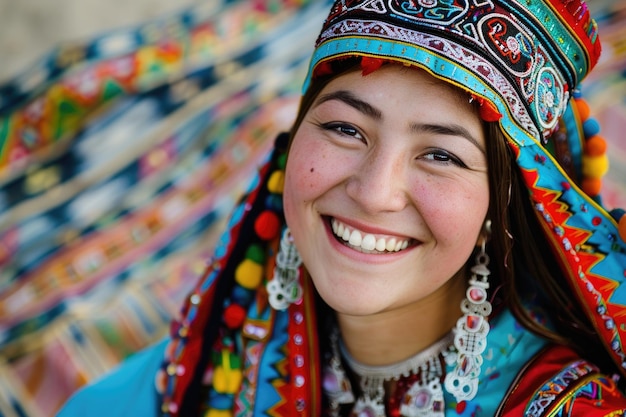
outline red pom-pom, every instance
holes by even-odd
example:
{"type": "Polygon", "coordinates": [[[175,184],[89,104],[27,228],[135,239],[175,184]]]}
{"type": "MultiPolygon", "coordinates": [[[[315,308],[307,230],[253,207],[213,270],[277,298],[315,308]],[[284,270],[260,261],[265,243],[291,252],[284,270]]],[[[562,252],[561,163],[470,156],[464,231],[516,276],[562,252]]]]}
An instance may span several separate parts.
{"type": "Polygon", "coordinates": [[[225,323],[228,328],[233,329],[239,328],[241,327],[246,316],[246,312],[244,308],[237,304],[232,304],[225,308],[223,319],[225,323]]]}
{"type": "Polygon", "coordinates": [[[280,227],[280,221],[277,215],[273,211],[266,210],[259,215],[255,222],[254,227],[255,231],[260,238],[264,240],[269,240],[274,238],[278,236],[280,227]]]}

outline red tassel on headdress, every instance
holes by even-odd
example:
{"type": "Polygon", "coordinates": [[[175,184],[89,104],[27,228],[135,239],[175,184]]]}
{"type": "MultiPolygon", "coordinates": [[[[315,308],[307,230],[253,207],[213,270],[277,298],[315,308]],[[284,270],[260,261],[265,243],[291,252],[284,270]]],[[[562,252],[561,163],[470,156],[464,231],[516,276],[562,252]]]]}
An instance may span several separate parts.
{"type": "Polygon", "coordinates": [[[479,102],[479,114],[482,120],[488,122],[496,122],[500,120],[503,116],[492,103],[486,100],[481,97],[476,96],[472,94],[472,100],[479,102]]]}
{"type": "Polygon", "coordinates": [[[375,71],[381,67],[384,62],[382,59],[376,58],[367,57],[363,57],[361,60],[362,75],[364,76],[369,74],[375,71]]]}
{"type": "Polygon", "coordinates": [[[481,105],[479,111],[480,117],[485,121],[490,122],[494,122],[499,121],[502,117],[502,115],[491,102],[485,100],[481,105]]]}
{"type": "Polygon", "coordinates": [[[333,71],[331,66],[329,62],[325,61],[320,63],[315,67],[314,73],[314,77],[324,76],[333,74],[333,71]]]}

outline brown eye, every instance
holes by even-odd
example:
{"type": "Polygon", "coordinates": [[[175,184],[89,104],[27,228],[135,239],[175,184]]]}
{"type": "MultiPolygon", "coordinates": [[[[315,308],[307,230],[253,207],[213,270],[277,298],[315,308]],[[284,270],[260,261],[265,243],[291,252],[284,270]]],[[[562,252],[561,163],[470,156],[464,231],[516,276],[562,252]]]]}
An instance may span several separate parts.
{"type": "Polygon", "coordinates": [[[358,134],[357,130],[352,127],[348,126],[341,126],[337,129],[343,134],[345,134],[351,136],[355,136],[358,134]]]}
{"type": "Polygon", "coordinates": [[[355,138],[365,143],[365,140],[357,128],[349,124],[333,122],[331,123],[322,124],[322,128],[326,130],[333,131],[337,133],[341,136],[346,136],[355,138]]]}
{"type": "Polygon", "coordinates": [[[448,152],[443,150],[433,150],[423,155],[423,158],[427,160],[432,160],[433,162],[440,163],[445,165],[449,164],[453,164],[462,167],[467,167],[464,163],[456,157],[452,155],[448,152]]]}

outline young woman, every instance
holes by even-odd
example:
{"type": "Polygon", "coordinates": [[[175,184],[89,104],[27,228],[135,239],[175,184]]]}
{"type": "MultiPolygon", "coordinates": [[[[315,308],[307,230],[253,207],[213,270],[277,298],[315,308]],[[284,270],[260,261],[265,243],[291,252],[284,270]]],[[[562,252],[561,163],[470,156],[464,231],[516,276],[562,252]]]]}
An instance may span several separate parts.
{"type": "Polygon", "coordinates": [[[589,155],[584,154],[585,129],[574,90],[599,57],[599,42],[585,5],[578,1],[543,0],[521,1],[343,1],[335,3],[318,39],[297,120],[290,135],[281,135],[271,156],[251,190],[234,214],[210,267],[184,307],[168,341],[133,358],[113,374],[76,395],[59,415],[148,415],[185,416],[301,415],[366,416],[623,415],[626,405],[620,378],[625,374],[623,345],[625,325],[622,290],[626,267],[625,220],[613,219],[599,204],[590,185],[589,155]]]}

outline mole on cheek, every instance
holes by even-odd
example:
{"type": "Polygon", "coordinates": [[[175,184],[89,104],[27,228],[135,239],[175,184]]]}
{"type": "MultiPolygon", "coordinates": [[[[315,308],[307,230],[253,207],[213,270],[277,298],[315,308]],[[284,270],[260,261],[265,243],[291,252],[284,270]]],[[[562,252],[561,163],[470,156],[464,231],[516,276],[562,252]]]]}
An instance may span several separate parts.
{"type": "Polygon", "coordinates": [[[312,174],[315,170],[315,168],[313,167],[312,168],[311,166],[310,171],[312,174]]]}

